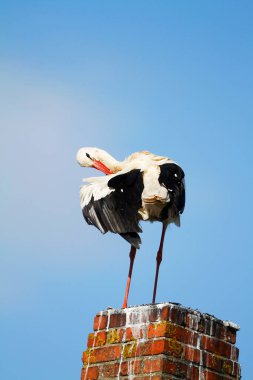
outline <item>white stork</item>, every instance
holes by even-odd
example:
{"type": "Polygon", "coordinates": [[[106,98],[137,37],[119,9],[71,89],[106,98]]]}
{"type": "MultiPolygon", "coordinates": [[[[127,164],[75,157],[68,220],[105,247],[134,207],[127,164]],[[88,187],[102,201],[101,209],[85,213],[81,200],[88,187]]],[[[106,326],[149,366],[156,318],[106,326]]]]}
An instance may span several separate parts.
{"type": "Polygon", "coordinates": [[[184,211],[185,199],[184,172],[177,163],[166,157],[158,156],[146,151],[134,153],[122,162],[117,161],[105,151],[97,148],[85,147],[79,150],[77,154],[77,162],[84,167],[92,167],[104,172],[106,176],[85,179],[88,184],[81,187],[80,194],[80,199],[83,215],[87,223],[96,227],[104,234],[108,231],[119,234],[131,244],[130,257],[130,264],[124,300],[122,308],[126,308],[130,286],[133,265],[136,253],[136,249],[140,248],[141,240],[138,233],[142,232],[139,220],[160,221],[163,225],[160,243],[156,259],[156,271],[152,302],[155,303],[157,285],[159,269],[162,260],[163,244],[167,225],[173,223],[180,226],[180,215],[184,211]]]}

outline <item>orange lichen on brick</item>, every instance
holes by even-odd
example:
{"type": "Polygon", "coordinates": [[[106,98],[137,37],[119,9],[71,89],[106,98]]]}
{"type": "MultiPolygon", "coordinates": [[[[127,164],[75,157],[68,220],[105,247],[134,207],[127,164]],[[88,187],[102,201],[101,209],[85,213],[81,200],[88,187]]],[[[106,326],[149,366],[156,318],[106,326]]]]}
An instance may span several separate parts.
{"type": "Polygon", "coordinates": [[[88,339],[87,345],[89,348],[101,346],[105,345],[106,341],[106,339],[107,333],[104,331],[99,331],[101,332],[97,332],[89,334],[88,339]]]}

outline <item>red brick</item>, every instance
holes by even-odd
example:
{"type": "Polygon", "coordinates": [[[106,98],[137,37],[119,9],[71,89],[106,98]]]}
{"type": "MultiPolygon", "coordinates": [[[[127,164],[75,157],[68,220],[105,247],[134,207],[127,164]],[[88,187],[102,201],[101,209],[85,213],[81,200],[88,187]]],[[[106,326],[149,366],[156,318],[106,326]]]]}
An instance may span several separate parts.
{"type": "MultiPolygon", "coordinates": [[[[136,376],[132,379],[135,380],[149,380],[150,378],[150,376],[136,376]]],[[[154,380],[164,380],[164,376],[162,375],[158,375],[156,376],[152,376],[151,379],[154,380]]],[[[171,377],[171,379],[168,377],[166,377],[166,380],[174,380],[174,378],[172,379],[171,377]]]]}
{"type": "Polygon", "coordinates": [[[170,356],[178,357],[182,357],[183,352],[184,350],[184,346],[180,343],[175,340],[177,339],[158,339],[156,340],[150,340],[146,342],[140,342],[137,347],[136,353],[136,357],[137,356],[158,355],[163,353],[166,354],[166,353],[172,355],[170,356]]]}
{"type": "Polygon", "coordinates": [[[181,343],[176,341],[176,339],[167,339],[165,345],[165,353],[166,353],[174,357],[179,358],[183,357],[184,351],[184,347],[181,343]]]}
{"type": "Polygon", "coordinates": [[[135,358],[134,362],[133,367],[134,365],[134,373],[137,374],[141,373],[142,369],[142,360],[137,360],[137,362],[135,358]]]}
{"type": "Polygon", "coordinates": [[[128,375],[128,362],[123,362],[120,364],[119,373],[121,376],[125,376],[128,375]]]}
{"type": "Polygon", "coordinates": [[[143,368],[142,372],[145,373],[152,373],[162,371],[163,367],[164,359],[162,358],[155,359],[157,358],[153,359],[148,359],[144,360],[143,365],[144,365],[143,368]]]}
{"type": "Polygon", "coordinates": [[[137,356],[136,352],[137,348],[137,344],[136,341],[133,341],[123,345],[122,354],[123,358],[130,358],[135,357],[137,356]]]}
{"type": "Polygon", "coordinates": [[[170,307],[167,305],[163,307],[161,311],[160,320],[163,321],[167,321],[169,319],[170,307]]]}
{"type": "Polygon", "coordinates": [[[124,330],[122,329],[118,329],[114,328],[116,329],[109,329],[107,333],[107,341],[106,339],[107,344],[113,344],[122,342],[123,336],[124,334],[124,330]]]}
{"type": "Polygon", "coordinates": [[[187,315],[186,322],[186,326],[190,328],[190,329],[197,330],[207,335],[213,336],[217,338],[218,339],[228,341],[232,343],[235,343],[234,338],[235,340],[235,336],[234,336],[232,331],[228,331],[226,326],[223,325],[221,321],[217,321],[209,317],[199,316],[195,314],[189,313],[187,315]]]}
{"type": "Polygon", "coordinates": [[[229,326],[225,326],[220,322],[212,321],[212,327],[210,333],[210,335],[212,335],[218,339],[226,341],[232,344],[235,344],[236,342],[236,331],[233,327],[229,326]]]}
{"type": "Polygon", "coordinates": [[[238,361],[239,357],[239,349],[237,347],[233,346],[232,345],[231,359],[235,361],[238,361]]]}
{"type": "Polygon", "coordinates": [[[202,334],[210,335],[211,328],[211,324],[210,319],[208,319],[201,315],[200,318],[198,327],[198,331],[204,333],[202,334]]]}
{"type": "Polygon", "coordinates": [[[234,366],[232,361],[230,360],[222,360],[221,363],[222,361],[222,366],[221,371],[225,374],[229,375],[233,375],[235,374],[234,370],[234,366]]]}
{"type": "Polygon", "coordinates": [[[88,340],[87,344],[88,348],[98,347],[99,346],[103,346],[106,342],[106,335],[107,335],[105,331],[97,332],[89,334],[88,339],[88,340]]]}
{"type": "Polygon", "coordinates": [[[166,343],[165,339],[159,339],[161,340],[150,341],[143,343],[139,344],[137,348],[137,355],[143,356],[144,355],[157,355],[165,352],[165,343],[166,343]]]}
{"type": "MultiPolygon", "coordinates": [[[[138,343],[138,345],[136,351],[136,356],[144,356],[151,355],[152,353],[152,341],[144,341],[146,342],[142,342],[138,343]]],[[[161,352],[163,352],[162,350],[161,352]]]]}
{"type": "Polygon", "coordinates": [[[83,354],[83,362],[91,364],[92,363],[96,363],[108,361],[115,360],[120,358],[120,346],[104,346],[106,347],[101,347],[88,350],[86,350],[83,354]]]}
{"type": "Polygon", "coordinates": [[[197,363],[197,365],[200,361],[200,350],[189,346],[186,346],[185,349],[184,357],[186,361],[197,363]]]}
{"type": "MultiPolygon", "coordinates": [[[[136,339],[133,334],[132,328],[131,327],[127,327],[129,328],[126,328],[125,333],[125,341],[129,341],[134,340],[136,339]]],[[[138,339],[142,339],[143,337],[143,331],[141,327],[138,332],[138,339]]]]}
{"type": "Polygon", "coordinates": [[[188,364],[188,369],[186,379],[189,380],[198,380],[200,379],[199,372],[199,368],[195,366],[189,365],[188,364]]]}
{"type": "Polygon", "coordinates": [[[230,327],[227,327],[225,334],[225,340],[233,344],[237,343],[236,342],[236,330],[230,327]]]}
{"type": "Polygon", "coordinates": [[[166,330],[166,329],[168,322],[164,322],[166,321],[155,324],[150,324],[148,327],[148,339],[156,338],[158,337],[165,336],[166,330]]]}
{"type": "MultiPolygon", "coordinates": [[[[133,380],[149,380],[150,378],[150,376],[134,376],[133,380]]],[[[152,376],[152,378],[150,379],[155,380],[164,380],[164,379],[163,375],[160,375],[156,376],[152,376]]],[[[169,377],[165,379],[168,380],[174,380],[176,378],[172,378],[170,379],[169,377]]]]}
{"type": "Polygon", "coordinates": [[[93,354],[95,358],[94,362],[101,362],[115,360],[120,358],[120,346],[111,346],[107,347],[99,348],[93,350],[93,354]]]}
{"type": "Polygon", "coordinates": [[[203,366],[217,371],[218,372],[220,372],[222,367],[222,360],[218,357],[217,356],[207,352],[203,352],[203,366]]]}
{"type": "Polygon", "coordinates": [[[135,360],[131,360],[127,361],[121,363],[120,368],[120,375],[123,376],[129,375],[132,374],[139,374],[141,371],[141,364],[142,362],[143,361],[134,359],[135,360]]]}
{"type": "Polygon", "coordinates": [[[127,327],[129,328],[126,328],[125,335],[125,341],[129,341],[134,340],[134,339],[131,327],[127,327]]]}
{"type": "Polygon", "coordinates": [[[153,307],[155,308],[151,308],[151,309],[148,316],[148,321],[151,322],[156,322],[156,321],[161,319],[161,309],[157,308],[159,307],[153,307]]]}
{"type": "Polygon", "coordinates": [[[198,323],[199,318],[198,315],[196,315],[192,313],[187,313],[186,318],[186,327],[187,327],[193,330],[198,330],[198,326],[199,322],[198,323]]]}
{"type": "Polygon", "coordinates": [[[117,377],[119,372],[119,363],[114,363],[112,364],[108,364],[100,365],[99,375],[100,377],[111,378],[117,377]]]}
{"type": "Polygon", "coordinates": [[[164,353],[168,353],[172,351],[173,351],[173,345],[172,343],[172,348],[171,350],[170,343],[171,342],[164,340],[166,339],[161,339],[159,340],[142,342],[138,343],[138,344],[135,351],[134,351],[130,357],[148,356],[153,355],[158,355],[164,353]]]}
{"type": "Polygon", "coordinates": [[[168,360],[164,360],[163,371],[163,373],[174,375],[174,376],[185,379],[186,377],[188,368],[186,364],[185,363],[177,362],[170,360],[166,359],[168,360]]]}
{"type": "Polygon", "coordinates": [[[203,349],[215,354],[223,356],[227,358],[230,358],[231,356],[232,348],[231,344],[228,343],[217,339],[215,338],[209,337],[204,335],[202,338],[202,347],[203,349]]]}
{"type": "Polygon", "coordinates": [[[84,379],[90,380],[94,380],[98,379],[99,374],[99,370],[97,366],[93,366],[95,367],[90,367],[84,368],[82,369],[81,380],[86,380],[84,379]]]}
{"type": "Polygon", "coordinates": [[[190,344],[194,346],[196,346],[197,345],[198,335],[197,333],[186,329],[182,327],[167,321],[165,322],[166,321],[155,324],[150,324],[148,330],[148,337],[149,339],[164,336],[170,338],[175,338],[179,341],[186,344],[190,344]]]}
{"type": "Polygon", "coordinates": [[[212,334],[215,338],[222,340],[227,340],[225,339],[226,337],[226,332],[227,328],[223,325],[220,323],[215,323],[214,321],[213,325],[212,334]]]}
{"type": "Polygon", "coordinates": [[[120,327],[125,326],[126,322],[126,314],[122,312],[123,313],[114,314],[110,315],[109,328],[120,327]]]}
{"type": "Polygon", "coordinates": [[[241,373],[241,369],[239,364],[236,362],[234,362],[234,375],[238,378],[240,378],[241,373]]]}
{"type": "Polygon", "coordinates": [[[166,305],[166,306],[162,308],[161,315],[161,321],[165,320],[168,321],[181,325],[185,326],[186,324],[186,316],[187,314],[185,309],[177,305],[166,305]]]}
{"type": "Polygon", "coordinates": [[[94,322],[93,327],[94,331],[101,330],[105,329],[107,325],[107,316],[103,315],[98,315],[94,318],[94,322]]]}
{"type": "Polygon", "coordinates": [[[85,365],[87,364],[91,364],[94,363],[95,359],[93,355],[93,350],[91,349],[87,349],[87,350],[83,352],[82,360],[85,365]]]}
{"type": "Polygon", "coordinates": [[[218,372],[233,376],[237,376],[238,377],[240,373],[240,371],[238,363],[232,361],[232,360],[221,358],[223,357],[218,357],[217,355],[213,355],[207,352],[203,352],[203,363],[204,367],[206,367],[218,372]]]}
{"type": "Polygon", "coordinates": [[[207,380],[227,380],[231,379],[232,380],[232,377],[228,376],[230,377],[224,377],[224,375],[223,374],[219,374],[206,370],[204,370],[203,373],[204,379],[207,380]]]}
{"type": "Polygon", "coordinates": [[[174,307],[170,309],[169,318],[170,321],[179,325],[181,325],[185,326],[186,322],[186,316],[187,314],[185,310],[177,307],[174,307]]]}

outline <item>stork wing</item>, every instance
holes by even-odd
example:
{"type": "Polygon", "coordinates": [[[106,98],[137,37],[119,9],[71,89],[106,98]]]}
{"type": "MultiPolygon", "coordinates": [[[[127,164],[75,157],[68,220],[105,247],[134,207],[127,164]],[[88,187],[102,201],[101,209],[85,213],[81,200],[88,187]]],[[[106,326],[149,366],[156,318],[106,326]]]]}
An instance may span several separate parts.
{"type": "Polygon", "coordinates": [[[166,188],[169,192],[171,200],[169,206],[172,205],[175,210],[176,214],[182,214],[184,210],[185,204],[185,181],[184,177],[185,177],[184,173],[180,166],[174,163],[164,164],[160,166],[161,172],[159,178],[159,183],[166,188]]]}
{"type": "Polygon", "coordinates": [[[109,231],[120,234],[133,245],[133,240],[137,238],[136,247],[141,242],[137,233],[142,231],[139,225],[138,211],[142,205],[141,196],[143,189],[143,182],[142,173],[137,169],[123,174],[115,175],[108,180],[108,177],[103,177],[104,180],[87,185],[82,188],[83,196],[85,199],[85,195],[89,194],[84,203],[82,209],[84,217],[88,224],[94,225],[103,233],[109,231]]]}

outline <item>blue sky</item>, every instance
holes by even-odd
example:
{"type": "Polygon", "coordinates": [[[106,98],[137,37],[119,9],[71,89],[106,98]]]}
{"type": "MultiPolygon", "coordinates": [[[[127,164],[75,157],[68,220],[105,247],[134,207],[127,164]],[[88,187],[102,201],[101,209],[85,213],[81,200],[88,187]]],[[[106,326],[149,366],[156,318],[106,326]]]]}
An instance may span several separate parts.
{"type": "MultiPolygon", "coordinates": [[[[181,228],[170,227],[167,234],[158,287],[157,301],[174,301],[240,324],[238,343],[244,378],[249,378],[253,371],[251,344],[253,308],[252,303],[252,151],[252,86],[253,48],[252,1],[205,1],[27,1],[7,1],[0,5],[0,75],[1,185],[0,320],[1,332],[0,377],[7,380],[57,379],[66,380],[79,378],[82,352],[96,312],[109,306],[121,307],[128,268],[129,245],[117,235],[103,235],[83,222],[79,204],[79,188],[82,178],[98,173],[78,167],[75,161],[76,150],[82,146],[97,146],[107,150],[120,161],[131,153],[143,149],[171,157],[181,164],[186,173],[187,201],[181,228]]],[[[155,267],[155,257],[160,238],[161,224],[143,223],[143,244],[136,259],[129,301],[131,305],[151,302],[155,267]]]]}

